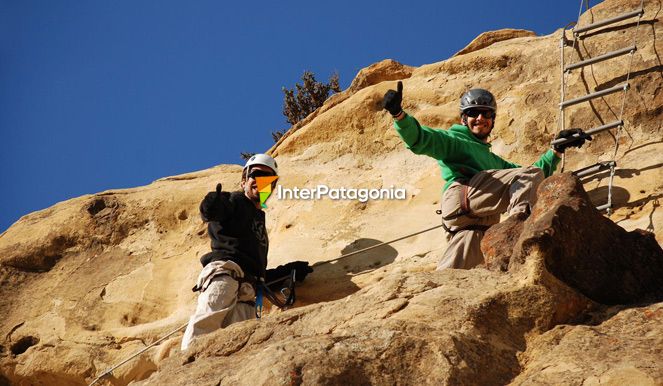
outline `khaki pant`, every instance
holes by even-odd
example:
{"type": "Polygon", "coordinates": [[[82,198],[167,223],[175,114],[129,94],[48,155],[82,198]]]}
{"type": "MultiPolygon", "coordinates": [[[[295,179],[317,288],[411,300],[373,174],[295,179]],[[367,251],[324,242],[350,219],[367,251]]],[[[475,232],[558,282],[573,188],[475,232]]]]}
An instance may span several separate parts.
{"type": "Polygon", "coordinates": [[[544,175],[541,169],[532,166],[522,168],[493,170],[487,170],[478,173],[467,182],[465,187],[457,181],[451,184],[443,195],[442,208],[443,223],[453,231],[459,230],[454,234],[449,234],[449,240],[447,248],[436,269],[454,268],[469,269],[484,263],[484,258],[479,246],[484,234],[482,230],[463,230],[463,228],[476,225],[483,226],[490,226],[499,222],[501,213],[513,214],[528,211],[536,201],[536,191],[539,184],[544,180],[544,175]],[[465,206],[470,211],[463,210],[465,206]]]}
{"type": "Polygon", "coordinates": [[[240,267],[232,261],[220,261],[209,263],[200,274],[197,283],[202,288],[197,303],[197,307],[190,319],[182,339],[181,348],[182,352],[187,349],[195,337],[206,334],[234,323],[255,318],[255,307],[242,302],[254,302],[256,293],[250,283],[244,282],[240,283],[236,278],[242,278],[244,274],[240,267]]]}

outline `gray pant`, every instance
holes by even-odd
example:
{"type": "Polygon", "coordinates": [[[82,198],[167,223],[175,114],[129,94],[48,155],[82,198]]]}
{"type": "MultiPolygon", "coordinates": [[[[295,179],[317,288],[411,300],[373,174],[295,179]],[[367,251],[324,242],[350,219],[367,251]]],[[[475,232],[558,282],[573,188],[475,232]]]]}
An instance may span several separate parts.
{"type": "Polygon", "coordinates": [[[539,184],[544,180],[544,175],[541,169],[532,166],[520,168],[482,171],[478,173],[467,182],[465,187],[457,181],[451,184],[443,195],[442,208],[443,223],[453,231],[459,230],[456,234],[450,235],[447,248],[436,269],[454,268],[469,269],[484,263],[484,258],[479,246],[484,234],[482,230],[463,230],[463,228],[476,225],[485,226],[490,226],[499,222],[501,213],[513,214],[527,211],[536,201],[536,191],[539,184]]]}
{"type": "Polygon", "coordinates": [[[181,350],[183,351],[187,349],[195,337],[209,333],[234,323],[255,318],[255,307],[243,302],[252,302],[255,298],[255,293],[251,284],[244,282],[240,283],[235,277],[243,277],[243,273],[240,267],[232,261],[212,262],[203,271],[199,277],[198,282],[203,289],[198,298],[196,310],[190,319],[181,342],[181,350]],[[217,269],[211,269],[214,265],[218,265],[217,269]],[[213,276],[220,273],[224,274],[217,276],[213,276]]]}

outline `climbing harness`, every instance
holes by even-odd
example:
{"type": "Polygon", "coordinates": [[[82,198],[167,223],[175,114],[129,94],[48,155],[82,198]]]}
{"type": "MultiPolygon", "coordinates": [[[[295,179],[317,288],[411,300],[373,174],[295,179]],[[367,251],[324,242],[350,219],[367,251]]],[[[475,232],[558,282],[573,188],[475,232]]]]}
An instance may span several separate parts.
{"type": "Polygon", "coordinates": [[[284,277],[279,278],[267,283],[262,279],[256,283],[256,318],[259,319],[262,317],[263,303],[263,297],[265,297],[274,305],[283,310],[284,310],[293,305],[296,299],[295,289],[296,269],[292,269],[290,274],[284,277]],[[280,282],[283,281],[280,291],[275,292],[269,286],[280,282]]]}
{"type": "MultiPolygon", "coordinates": [[[[445,225],[444,222],[450,220],[465,216],[472,218],[479,218],[471,213],[469,206],[469,201],[467,193],[467,186],[463,184],[463,199],[461,199],[461,210],[454,214],[442,217],[443,220],[441,226],[451,237],[460,232],[468,230],[486,232],[490,226],[486,225],[469,225],[455,229],[453,230],[445,225]]],[[[442,215],[442,210],[437,209],[435,214],[442,215]]]]}
{"type": "MultiPolygon", "coordinates": [[[[624,113],[627,92],[630,87],[629,83],[634,55],[637,50],[637,33],[639,25],[644,14],[644,0],[641,0],[639,9],[580,27],[578,26],[584,3],[589,10],[589,0],[581,0],[577,23],[571,23],[562,29],[562,35],[560,41],[560,66],[561,70],[560,111],[560,131],[566,129],[565,109],[571,106],[621,91],[623,91],[620,111],[616,120],[588,130],[584,133],[591,135],[617,128],[614,137],[615,145],[611,160],[600,162],[573,172],[578,177],[587,176],[608,169],[610,170],[607,203],[596,207],[598,211],[606,210],[609,216],[612,212],[612,191],[616,165],[616,157],[619,146],[618,136],[624,128],[623,112],[624,113]],[[638,16],[638,20],[634,29],[632,45],[610,52],[565,66],[565,59],[564,50],[566,46],[572,46],[572,51],[576,51],[576,45],[579,41],[591,37],[587,32],[638,16]],[[583,68],[607,60],[629,54],[630,55],[626,77],[623,83],[582,96],[571,99],[565,99],[566,95],[567,76],[575,69],[583,68]],[[573,25],[573,40],[566,39],[566,29],[573,25]]],[[[553,140],[552,145],[562,144],[574,141],[580,136],[576,134],[572,137],[553,140]]],[[[562,171],[564,171],[565,157],[563,154],[562,171]]]]}
{"type": "Polygon", "coordinates": [[[448,227],[443,223],[442,222],[442,226],[449,235],[453,236],[458,233],[462,231],[469,231],[467,230],[486,232],[490,227],[491,226],[485,225],[470,225],[456,229],[453,230],[448,227]]]}

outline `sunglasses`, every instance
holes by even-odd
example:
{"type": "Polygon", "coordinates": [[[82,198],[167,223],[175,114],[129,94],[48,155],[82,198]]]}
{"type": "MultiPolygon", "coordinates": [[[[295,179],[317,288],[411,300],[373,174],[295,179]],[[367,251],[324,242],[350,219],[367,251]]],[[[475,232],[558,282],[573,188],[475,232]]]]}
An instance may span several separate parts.
{"type": "Polygon", "coordinates": [[[275,176],[275,174],[271,172],[259,170],[255,169],[257,170],[253,170],[246,176],[249,178],[253,178],[254,180],[258,177],[264,177],[275,176]]]}
{"type": "Polygon", "coordinates": [[[496,115],[494,111],[490,110],[480,109],[470,109],[465,111],[465,113],[468,117],[477,118],[479,115],[483,115],[484,118],[489,119],[494,119],[496,115]]]}

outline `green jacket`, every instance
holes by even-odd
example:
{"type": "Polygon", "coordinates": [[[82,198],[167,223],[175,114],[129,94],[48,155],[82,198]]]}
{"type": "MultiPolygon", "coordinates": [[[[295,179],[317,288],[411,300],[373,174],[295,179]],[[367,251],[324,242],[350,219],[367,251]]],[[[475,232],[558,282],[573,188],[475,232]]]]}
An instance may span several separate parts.
{"type": "MultiPolygon", "coordinates": [[[[416,154],[423,154],[437,159],[442,173],[442,177],[446,182],[443,190],[447,189],[452,182],[459,179],[469,179],[477,173],[484,170],[517,168],[522,166],[507,161],[496,155],[490,151],[491,145],[478,140],[466,126],[456,124],[447,130],[436,130],[420,125],[414,117],[407,115],[403,119],[394,123],[396,130],[409,149],[416,154]]],[[[532,165],[541,169],[546,177],[551,176],[560,160],[552,150],[548,150],[532,165]]]]}

